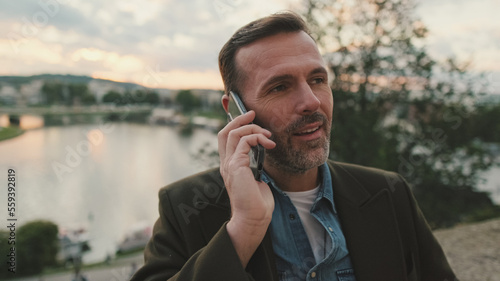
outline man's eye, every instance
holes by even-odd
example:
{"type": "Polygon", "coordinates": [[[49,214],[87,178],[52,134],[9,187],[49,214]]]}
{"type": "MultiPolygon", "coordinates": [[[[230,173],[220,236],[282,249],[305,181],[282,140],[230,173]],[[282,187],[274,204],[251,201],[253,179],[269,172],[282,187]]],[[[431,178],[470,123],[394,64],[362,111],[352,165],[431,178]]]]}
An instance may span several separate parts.
{"type": "Polygon", "coordinates": [[[284,91],[286,89],[285,85],[278,85],[278,86],[272,89],[271,92],[277,92],[284,91]]]}
{"type": "Polygon", "coordinates": [[[321,84],[325,82],[325,79],[323,78],[315,78],[313,81],[314,84],[321,84]]]}

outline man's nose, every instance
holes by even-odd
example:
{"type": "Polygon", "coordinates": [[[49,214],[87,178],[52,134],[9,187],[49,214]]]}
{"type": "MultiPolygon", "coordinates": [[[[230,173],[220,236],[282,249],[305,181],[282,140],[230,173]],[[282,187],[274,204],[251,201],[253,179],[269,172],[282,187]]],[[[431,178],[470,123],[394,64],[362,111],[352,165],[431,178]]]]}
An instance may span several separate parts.
{"type": "Polygon", "coordinates": [[[308,83],[302,83],[298,90],[297,100],[296,101],[298,114],[304,115],[311,114],[315,112],[320,108],[321,102],[313,91],[308,83]]]}

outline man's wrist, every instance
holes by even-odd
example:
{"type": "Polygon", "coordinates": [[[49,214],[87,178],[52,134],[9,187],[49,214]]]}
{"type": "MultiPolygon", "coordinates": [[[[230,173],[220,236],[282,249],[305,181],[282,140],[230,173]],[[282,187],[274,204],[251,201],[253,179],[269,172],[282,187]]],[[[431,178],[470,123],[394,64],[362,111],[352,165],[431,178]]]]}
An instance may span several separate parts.
{"type": "Polygon", "coordinates": [[[248,224],[248,222],[240,221],[234,217],[227,223],[226,227],[228,234],[244,268],[245,268],[249,261],[264,238],[265,235],[270,222],[265,221],[255,224],[248,224]]]}

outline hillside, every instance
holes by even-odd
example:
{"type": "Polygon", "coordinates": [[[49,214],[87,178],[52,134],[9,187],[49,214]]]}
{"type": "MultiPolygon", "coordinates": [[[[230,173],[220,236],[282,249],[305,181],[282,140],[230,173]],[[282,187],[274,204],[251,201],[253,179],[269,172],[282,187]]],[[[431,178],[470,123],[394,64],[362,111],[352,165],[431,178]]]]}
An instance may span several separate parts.
{"type": "Polygon", "coordinates": [[[126,89],[133,89],[138,87],[139,85],[131,83],[118,82],[109,80],[93,78],[89,76],[66,75],[56,74],[39,74],[41,75],[25,76],[0,76],[0,83],[21,86],[19,85],[27,84],[33,81],[38,80],[56,80],[68,84],[87,84],[92,81],[98,81],[110,83],[118,85],[126,89]]]}
{"type": "MultiPolygon", "coordinates": [[[[63,96],[59,99],[73,99],[68,97],[68,85],[83,85],[87,89],[89,94],[95,97],[95,102],[100,103],[104,95],[111,91],[117,92],[121,94],[130,93],[132,94],[138,91],[143,91],[148,88],[138,84],[132,83],[120,82],[83,76],[55,74],[42,74],[30,76],[0,76],[0,105],[29,106],[43,104],[47,102],[47,97],[42,95],[42,87],[47,83],[63,84],[62,94],[55,90],[54,85],[51,96],[63,96]]],[[[205,104],[219,104],[221,92],[217,90],[203,89],[190,89],[191,93],[196,96],[202,98],[205,104]]],[[[155,88],[152,89],[159,97],[162,101],[172,101],[180,89],[155,88]]]]}

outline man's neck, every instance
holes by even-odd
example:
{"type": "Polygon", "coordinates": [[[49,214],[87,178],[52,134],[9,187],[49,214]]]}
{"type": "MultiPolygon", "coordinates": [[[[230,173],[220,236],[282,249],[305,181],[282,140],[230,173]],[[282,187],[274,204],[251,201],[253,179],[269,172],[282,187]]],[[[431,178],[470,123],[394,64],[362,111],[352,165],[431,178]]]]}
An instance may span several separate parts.
{"type": "Polygon", "coordinates": [[[266,173],[273,179],[276,184],[282,191],[291,192],[295,192],[311,190],[318,186],[320,179],[319,167],[316,167],[307,171],[303,173],[297,174],[293,174],[284,172],[273,167],[266,167],[266,173]]]}

